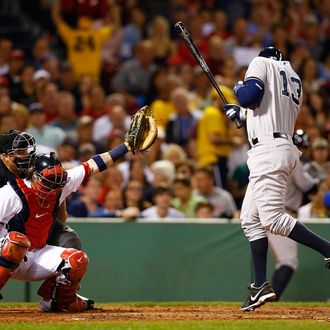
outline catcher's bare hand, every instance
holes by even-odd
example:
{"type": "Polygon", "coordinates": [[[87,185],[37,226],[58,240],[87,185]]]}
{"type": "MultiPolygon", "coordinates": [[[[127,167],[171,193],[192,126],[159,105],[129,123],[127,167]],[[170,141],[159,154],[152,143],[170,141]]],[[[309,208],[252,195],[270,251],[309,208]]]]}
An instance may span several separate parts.
{"type": "Polygon", "coordinates": [[[131,121],[130,126],[128,131],[125,135],[125,142],[127,142],[130,148],[133,153],[146,150],[154,143],[157,137],[157,127],[152,110],[147,106],[145,106],[140,109],[131,117],[131,121]]]}

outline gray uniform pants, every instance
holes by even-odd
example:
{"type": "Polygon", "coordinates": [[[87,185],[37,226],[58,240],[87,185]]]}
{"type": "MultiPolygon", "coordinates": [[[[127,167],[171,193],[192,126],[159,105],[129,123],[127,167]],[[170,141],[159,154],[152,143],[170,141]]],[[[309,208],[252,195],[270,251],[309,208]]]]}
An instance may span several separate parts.
{"type": "Polygon", "coordinates": [[[267,230],[276,235],[288,236],[295,224],[297,220],[285,212],[285,198],[288,179],[299,160],[300,155],[298,149],[293,145],[291,140],[287,140],[282,138],[275,138],[271,134],[258,137],[259,142],[248,151],[248,160],[247,164],[250,172],[250,179],[244,199],[241,212],[241,225],[248,240],[253,241],[262,238],[267,237],[267,230]]]}

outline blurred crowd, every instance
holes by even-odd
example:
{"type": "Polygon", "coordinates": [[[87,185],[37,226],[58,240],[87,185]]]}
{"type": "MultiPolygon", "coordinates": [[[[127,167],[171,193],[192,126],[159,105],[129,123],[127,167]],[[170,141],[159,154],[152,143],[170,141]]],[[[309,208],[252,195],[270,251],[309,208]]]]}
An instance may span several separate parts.
{"type": "Polygon", "coordinates": [[[148,105],[152,108],[159,128],[158,139],[152,148],[143,155],[129,155],[109,169],[94,177],[67,201],[68,215],[79,217],[104,217],[187,218],[237,217],[248,181],[247,152],[249,146],[244,129],[237,129],[222,113],[223,103],[175,30],[173,25],[178,21],[184,22],[202,53],[229,103],[237,102],[231,90],[237,81],[243,80],[247,66],[263,47],[273,45],[281,50],[303,81],[304,101],[295,129],[302,129],[309,137],[310,144],[303,149],[303,160],[311,175],[321,179],[319,190],[302,209],[301,217],[328,217],[330,213],[330,168],[329,164],[330,120],[330,0],[289,0],[283,1],[261,0],[242,1],[192,0],[145,1],[131,0],[42,0],[26,1],[20,0],[12,9],[7,1],[8,15],[0,21],[0,134],[12,128],[31,133],[38,142],[38,153],[55,151],[63,164],[68,168],[87,160],[93,155],[113,148],[122,143],[132,115],[140,106],[148,105]],[[9,22],[15,22],[15,28],[28,27],[30,37],[23,39],[14,34],[9,22]]]}

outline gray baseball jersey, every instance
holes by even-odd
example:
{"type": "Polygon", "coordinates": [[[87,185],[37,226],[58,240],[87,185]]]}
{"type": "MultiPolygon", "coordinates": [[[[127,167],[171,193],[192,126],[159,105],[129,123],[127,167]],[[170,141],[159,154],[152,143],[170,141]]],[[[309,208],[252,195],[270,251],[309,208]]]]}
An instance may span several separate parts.
{"type": "Polygon", "coordinates": [[[266,133],[279,132],[286,133],[292,136],[294,129],[294,125],[299,112],[299,106],[302,95],[302,87],[301,82],[298,76],[292,68],[289,62],[285,61],[276,61],[262,57],[256,57],[251,62],[245,76],[245,81],[252,78],[256,78],[264,83],[264,94],[260,106],[254,110],[247,109],[247,131],[250,142],[253,137],[254,138],[266,133]],[[279,97],[280,94],[284,97],[279,97]]]}

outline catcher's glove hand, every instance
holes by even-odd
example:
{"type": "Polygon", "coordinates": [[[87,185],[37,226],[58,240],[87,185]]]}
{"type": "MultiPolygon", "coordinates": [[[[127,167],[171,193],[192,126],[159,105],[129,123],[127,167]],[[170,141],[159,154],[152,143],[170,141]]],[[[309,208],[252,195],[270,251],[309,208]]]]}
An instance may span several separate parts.
{"type": "Polygon", "coordinates": [[[135,113],[131,118],[129,130],[125,135],[125,140],[129,145],[133,153],[146,150],[153,144],[157,137],[157,127],[152,110],[148,106],[144,106],[135,113]]]}

